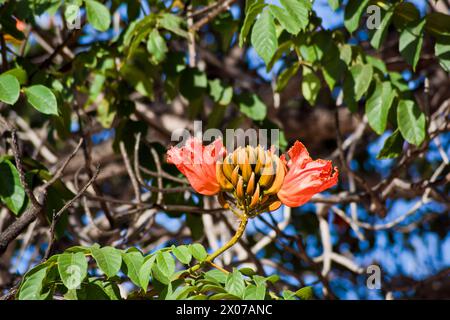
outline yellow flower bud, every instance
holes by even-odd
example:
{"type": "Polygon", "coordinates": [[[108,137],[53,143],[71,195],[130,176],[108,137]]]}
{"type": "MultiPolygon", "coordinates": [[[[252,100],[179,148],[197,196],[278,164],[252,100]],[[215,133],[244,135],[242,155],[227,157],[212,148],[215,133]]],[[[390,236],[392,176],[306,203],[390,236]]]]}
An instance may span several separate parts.
{"type": "Polygon", "coordinates": [[[286,173],[286,168],[284,163],[271,150],[266,150],[260,146],[255,147],[248,146],[244,148],[240,147],[230,154],[226,156],[222,163],[217,163],[216,168],[216,175],[222,191],[219,195],[219,201],[223,207],[229,208],[231,204],[249,216],[254,216],[260,213],[268,210],[273,211],[281,205],[276,195],[280,189],[284,180],[286,173]]]}

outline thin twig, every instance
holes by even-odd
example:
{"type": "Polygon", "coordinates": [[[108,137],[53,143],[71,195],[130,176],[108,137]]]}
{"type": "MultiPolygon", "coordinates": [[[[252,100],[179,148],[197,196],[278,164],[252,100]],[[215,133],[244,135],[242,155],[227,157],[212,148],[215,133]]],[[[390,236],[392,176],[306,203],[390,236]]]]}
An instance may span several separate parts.
{"type": "Polygon", "coordinates": [[[19,145],[18,144],[17,136],[17,132],[14,128],[11,132],[12,142],[12,147],[15,160],[16,164],[16,167],[19,174],[20,181],[29,199],[34,206],[39,206],[41,205],[36,198],[33,192],[26,181],[25,174],[22,162],[22,156],[19,145]]]}
{"type": "Polygon", "coordinates": [[[232,4],[238,0],[225,0],[219,6],[212,10],[204,17],[193,25],[190,29],[190,30],[194,31],[198,31],[201,27],[208,23],[218,15],[224,11],[229,9],[232,4]]]}
{"type": "Polygon", "coordinates": [[[74,150],[72,152],[66,159],[60,167],[53,175],[53,177],[42,186],[45,190],[46,189],[58,180],[62,175],[67,166],[77,153],[82,145],[84,140],[81,138],[78,143],[74,150]]]}
{"type": "Polygon", "coordinates": [[[97,177],[100,171],[99,167],[98,165],[89,181],[85,184],[81,190],[79,190],[77,194],[70,200],[57,212],[53,214],[52,222],[50,228],[50,238],[48,246],[43,258],[43,260],[47,260],[51,253],[53,246],[55,238],[55,231],[56,225],[60,218],[62,214],[76,202],[86,191],[90,187],[97,177]]]}
{"type": "Polygon", "coordinates": [[[124,161],[125,166],[131,181],[135,195],[136,200],[138,203],[138,207],[141,203],[141,194],[138,181],[137,182],[136,176],[132,169],[131,162],[129,158],[123,141],[120,141],[119,146],[122,157],[124,161]]]}

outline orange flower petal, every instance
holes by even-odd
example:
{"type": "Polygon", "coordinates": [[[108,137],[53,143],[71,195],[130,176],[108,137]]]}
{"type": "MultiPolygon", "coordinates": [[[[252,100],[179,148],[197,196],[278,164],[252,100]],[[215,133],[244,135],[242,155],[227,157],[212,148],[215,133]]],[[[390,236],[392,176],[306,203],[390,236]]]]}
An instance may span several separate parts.
{"type": "Polygon", "coordinates": [[[302,143],[296,141],[294,145],[288,152],[290,158],[287,162],[288,170],[282,186],[280,190],[277,194],[282,203],[290,207],[297,207],[302,205],[310,200],[314,194],[321,192],[335,185],[338,179],[338,169],[335,167],[333,168],[331,161],[323,160],[319,159],[315,161],[311,159],[307,150],[302,143]]]}
{"type": "Polygon", "coordinates": [[[26,27],[26,23],[25,23],[22,21],[18,19],[16,21],[16,29],[23,32],[24,30],[25,32],[26,27]]]}
{"type": "Polygon", "coordinates": [[[219,192],[220,188],[219,184],[216,178],[216,163],[226,152],[221,140],[217,139],[206,147],[203,145],[201,140],[197,138],[189,138],[186,145],[180,148],[176,147],[171,147],[167,153],[167,162],[170,163],[175,164],[180,171],[186,176],[189,182],[196,192],[205,195],[213,195],[219,192]]]}

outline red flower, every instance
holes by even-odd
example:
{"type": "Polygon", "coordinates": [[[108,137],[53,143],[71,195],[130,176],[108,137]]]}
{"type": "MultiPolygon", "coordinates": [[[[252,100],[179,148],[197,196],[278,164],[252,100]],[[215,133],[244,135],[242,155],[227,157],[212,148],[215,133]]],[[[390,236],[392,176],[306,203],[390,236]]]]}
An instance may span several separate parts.
{"type": "Polygon", "coordinates": [[[298,207],[309,201],[314,194],[321,192],[335,185],[338,179],[338,169],[332,166],[331,161],[321,160],[312,160],[303,144],[297,141],[288,153],[290,159],[286,161],[284,154],[279,158],[271,151],[264,151],[262,147],[254,148],[238,149],[222,161],[226,151],[220,139],[216,140],[208,146],[203,146],[200,139],[191,138],[183,148],[173,147],[168,151],[168,162],[175,164],[180,171],[185,175],[194,189],[199,193],[205,195],[214,195],[220,192],[219,199],[224,206],[230,201],[251,215],[278,208],[282,203],[290,207],[298,207]]]}
{"type": "Polygon", "coordinates": [[[189,138],[186,145],[180,148],[176,147],[171,147],[167,153],[167,162],[170,163],[175,164],[177,167],[187,178],[194,190],[203,195],[212,195],[216,194],[221,190],[216,178],[216,162],[223,157],[226,151],[220,139],[217,139],[212,143],[206,147],[202,145],[202,141],[197,138],[189,138]]]}
{"type": "Polygon", "coordinates": [[[23,32],[24,30],[25,32],[26,27],[26,23],[25,23],[22,21],[18,19],[16,19],[16,29],[23,32]]]}
{"type": "MultiPolygon", "coordinates": [[[[335,185],[338,179],[338,170],[335,166],[333,169],[331,161],[321,160],[312,160],[309,155],[308,151],[302,143],[296,141],[294,145],[288,152],[290,159],[287,163],[288,170],[280,190],[277,194],[282,203],[290,207],[297,207],[302,205],[311,199],[314,194],[319,193],[335,185]]],[[[284,155],[281,159],[284,160],[284,155]]]]}

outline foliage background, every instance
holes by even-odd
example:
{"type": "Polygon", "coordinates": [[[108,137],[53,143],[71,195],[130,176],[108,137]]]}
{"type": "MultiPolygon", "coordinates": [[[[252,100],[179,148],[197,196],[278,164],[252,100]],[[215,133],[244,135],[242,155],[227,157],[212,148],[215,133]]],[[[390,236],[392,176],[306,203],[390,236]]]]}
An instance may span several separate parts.
{"type": "MultiPolygon", "coordinates": [[[[21,155],[29,187],[34,190],[50,179],[83,137],[83,145],[45,196],[46,208],[16,235],[0,258],[0,290],[5,294],[14,289],[26,271],[44,259],[75,245],[90,246],[94,243],[124,249],[137,246],[144,254],[165,247],[200,241],[210,252],[232,235],[235,222],[227,213],[213,211],[217,200],[194,195],[182,179],[156,179],[155,173],[178,176],[177,170],[163,162],[173,129],[192,128],[192,120],[202,120],[205,128],[281,128],[280,144],[283,150],[299,138],[315,158],[333,159],[341,172],[339,185],[298,209],[283,208],[250,221],[244,240],[217,262],[226,268],[251,266],[261,275],[280,275],[273,289],[278,292],[311,286],[317,298],[364,299],[406,298],[449,298],[448,271],[450,256],[448,181],[449,48],[450,27],[447,1],[340,1],[336,0],[296,1],[105,1],[32,1],[1,1],[2,74],[0,78],[0,137],[0,237],[32,207],[15,160],[10,127],[17,128],[21,155]],[[366,27],[367,15],[362,14],[371,3],[383,8],[382,28],[375,33],[366,27]],[[366,266],[378,264],[382,271],[382,289],[368,290],[366,266]],[[94,183],[52,224],[52,214],[62,208],[95,174],[97,165],[101,166],[94,183]],[[69,3],[81,8],[80,28],[71,29],[66,26],[76,18],[69,3]],[[135,148],[138,132],[140,137],[137,166],[135,148]],[[26,24],[18,31],[14,17],[26,24]]],[[[132,292],[136,286],[120,273],[122,292],[132,292]]]]}

